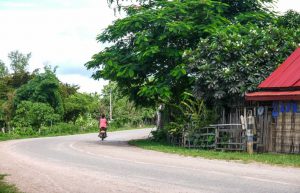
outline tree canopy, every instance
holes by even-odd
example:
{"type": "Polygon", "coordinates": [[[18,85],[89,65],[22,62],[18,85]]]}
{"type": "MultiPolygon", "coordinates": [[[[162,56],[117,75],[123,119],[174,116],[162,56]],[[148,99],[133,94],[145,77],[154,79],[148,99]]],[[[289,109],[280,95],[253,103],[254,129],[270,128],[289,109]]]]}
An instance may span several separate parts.
{"type": "Polygon", "coordinates": [[[189,73],[196,79],[195,83],[194,92],[196,96],[204,98],[214,104],[221,103],[224,105],[243,100],[245,92],[255,91],[259,83],[269,76],[275,69],[280,64],[294,51],[300,41],[300,32],[299,28],[285,28],[281,26],[271,25],[264,28],[260,28],[254,25],[248,25],[244,26],[239,24],[233,24],[221,30],[207,38],[201,39],[198,45],[197,49],[187,54],[189,66],[189,73]]]}
{"type": "MultiPolygon", "coordinates": [[[[196,0],[180,1],[154,0],[150,1],[138,1],[138,3],[130,6],[121,6],[121,9],[128,15],[124,18],[116,20],[113,24],[107,27],[96,39],[102,43],[110,43],[110,45],[102,51],[94,55],[91,61],[86,64],[87,68],[96,70],[93,76],[96,79],[102,78],[116,81],[122,91],[130,96],[137,104],[154,104],[154,102],[162,102],[171,103],[178,102],[182,93],[187,90],[190,90],[194,80],[187,72],[187,64],[183,58],[185,51],[196,48],[200,39],[209,37],[216,32],[225,27],[235,22],[243,24],[252,23],[259,25],[263,25],[269,22],[272,18],[272,13],[265,8],[262,4],[273,1],[228,1],[224,0],[220,1],[200,1],[196,0]]],[[[112,3],[119,1],[108,1],[112,3]]]]}
{"type": "Polygon", "coordinates": [[[1,59],[0,61],[0,78],[1,78],[7,75],[8,74],[8,70],[5,64],[1,59]]]}
{"type": "Polygon", "coordinates": [[[42,73],[37,75],[31,80],[26,84],[22,85],[21,87],[17,89],[16,94],[15,100],[15,105],[17,106],[19,102],[23,101],[23,100],[35,102],[47,103],[54,109],[57,114],[63,115],[64,111],[63,107],[62,100],[59,90],[59,81],[53,72],[49,71],[44,72],[46,73],[42,73]]]}
{"type": "Polygon", "coordinates": [[[22,101],[18,106],[16,110],[15,115],[13,119],[13,123],[15,126],[22,127],[33,127],[34,129],[38,129],[42,126],[51,125],[59,121],[60,119],[60,115],[55,113],[53,108],[48,104],[44,103],[27,101],[22,101]]]}
{"type": "Polygon", "coordinates": [[[28,65],[29,65],[29,61],[31,57],[31,53],[29,53],[25,55],[21,53],[17,50],[15,51],[13,51],[8,54],[8,58],[9,58],[11,62],[10,64],[11,68],[15,74],[16,73],[25,72],[28,65]]]}

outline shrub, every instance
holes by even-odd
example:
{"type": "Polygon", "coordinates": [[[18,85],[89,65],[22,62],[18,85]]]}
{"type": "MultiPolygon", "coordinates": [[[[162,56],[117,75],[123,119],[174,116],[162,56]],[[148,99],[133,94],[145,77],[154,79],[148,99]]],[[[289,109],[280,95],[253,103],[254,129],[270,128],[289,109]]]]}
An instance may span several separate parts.
{"type": "Polygon", "coordinates": [[[51,131],[51,133],[56,134],[72,134],[80,132],[80,126],[68,123],[59,123],[55,125],[54,125],[51,127],[50,128],[48,127],[51,131]]]}
{"type": "Polygon", "coordinates": [[[154,141],[161,142],[165,142],[167,138],[168,134],[166,129],[157,129],[159,130],[155,130],[151,132],[153,138],[151,139],[154,141]]]}
{"type": "Polygon", "coordinates": [[[123,124],[125,124],[123,119],[115,119],[109,122],[109,128],[114,129],[120,128],[121,127],[125,125],[123,124]]]}
{"type": "Polygon", "coordinates": [[[28,127],[18,127],[14,129],[12,133],[13,135],[26,136],[32,136],[36,135],[36,132],[32,129],[34,128],[28,127]]]}
{"type": "Polygon", "coordinates": [[[82,116],[80,115],[75,122],[75,125],[81,126],[79,127],[83,130],[89,130],[87,129],[98,127],[98,120],[97,120],[93,118],[92,118],[91,114],[86,114],[88,115],[82,116]]]}
{"type": "Polygon", "coordinates": [[[54,109],[49,105],[45,103],[26,101],[22,101],[18,106],[16,110],[16,114],[12,122],[14,126],[19,127],[31,127],[35,129],[36,131],[42,126],[50,126],[50,125],[55,123],[55,122],[59,121],[60,117],[59,115],[54,113],[54,109]]]}

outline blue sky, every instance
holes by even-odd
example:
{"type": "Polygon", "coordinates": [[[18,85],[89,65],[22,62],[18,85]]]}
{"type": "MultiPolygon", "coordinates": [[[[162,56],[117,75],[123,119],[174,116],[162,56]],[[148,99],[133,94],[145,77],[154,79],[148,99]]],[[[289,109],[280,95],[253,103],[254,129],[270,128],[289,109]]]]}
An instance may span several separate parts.
{"type": "Polygon", "coordinates": [[[23,53],[32,53],[29,70],[31,71],[37,68],[43,68],[43,64],[49,64],[53,66],[58,66],[58,76],[61,81],[73,84],[78,84],[83,92],[100,92],[103,86],[106,82],[102,80],[96,81],[90,78],[92,72],[85,69],[84,65],[93,55],[101,50],[104,46],[97,43],[96,36],[108,25],[116,18],[113,11],[107,5],[106,0],[0,0],[0,22],[1,26],[0,35],[0,59],[8,64],[7,54],[13,50],[19,50],[23,53]]]}
{"type": "MultiPolygon", "coordinates": [[[[100,92],[103,86],[106,82],[102,80],[96,81],[90,78],[92,72],[86,70],[83,64],[90,60],[92,55],[103,49],[104,45],[98,44],[95,37],[116,18],[114,11],[107,6],[107,0],[0,0],[0,22],[1,26],[0,35],[0,59],[8,64],[7,54],[13,50],[18,50],[24,53],[32,53],[29,70],[33,70],[37,68],[42,68],[45,63],[55,66],[59,66],[58,71],[58,76],[61,81],[79,85],[82,92],[100,92]]],[[[300,0],[278,0],[277,9],[282,12],[292,8],[300,11],[300,0]]]]}

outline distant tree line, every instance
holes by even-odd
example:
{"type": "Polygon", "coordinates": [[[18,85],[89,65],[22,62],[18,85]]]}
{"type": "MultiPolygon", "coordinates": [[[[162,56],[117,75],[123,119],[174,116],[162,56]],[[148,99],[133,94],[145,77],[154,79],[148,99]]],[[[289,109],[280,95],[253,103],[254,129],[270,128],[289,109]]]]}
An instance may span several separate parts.
{"type": "MultiPolygon", "coordinates": [[[[84,131],[97,131],[98,127],[98,119],[101,113],[108,115],[109,110],[109,106],[106,89],[103,90],[104,95],[96,94],[80,93],[78,85],[72,85],[60,82],[56,75],[56,67],[46,66],[42,69],[37,69],[32,72],[27,71],[31,54],[23,54],[18,51],[13,51],[8,54],[11,72],[8,70],[8,66],[0,60],[0,133],[12,133],[16,135],[33,135],[42,133],[46,134],[65,133],[74,133],[84,131]]],[[[118,93],[115,84],[109,86],[113,87],[114,105],[114,115],[119,121],[118,126],[134,123],[136,126],[139,123],[143,124],[143,117],[139,115],[140,111],[124,97],[118,93]],[[127,116],[123,113],[127,112],[127,116]]]]}

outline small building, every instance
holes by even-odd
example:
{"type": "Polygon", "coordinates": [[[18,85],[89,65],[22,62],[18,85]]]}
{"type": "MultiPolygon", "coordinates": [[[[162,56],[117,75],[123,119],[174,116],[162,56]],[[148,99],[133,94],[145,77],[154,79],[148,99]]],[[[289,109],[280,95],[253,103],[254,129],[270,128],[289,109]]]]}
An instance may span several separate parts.
{"type": "Polygon", "coordinates": [[[298,48],[266,79],[258,86],[259,92],[247,93],[245,97],[247,102],[248,100],[253,108],[254,106],[254,111],[256,123],[257,149],[260,149],[265,152],[292,153],[300,153],[300,48],[298,48]]]}

